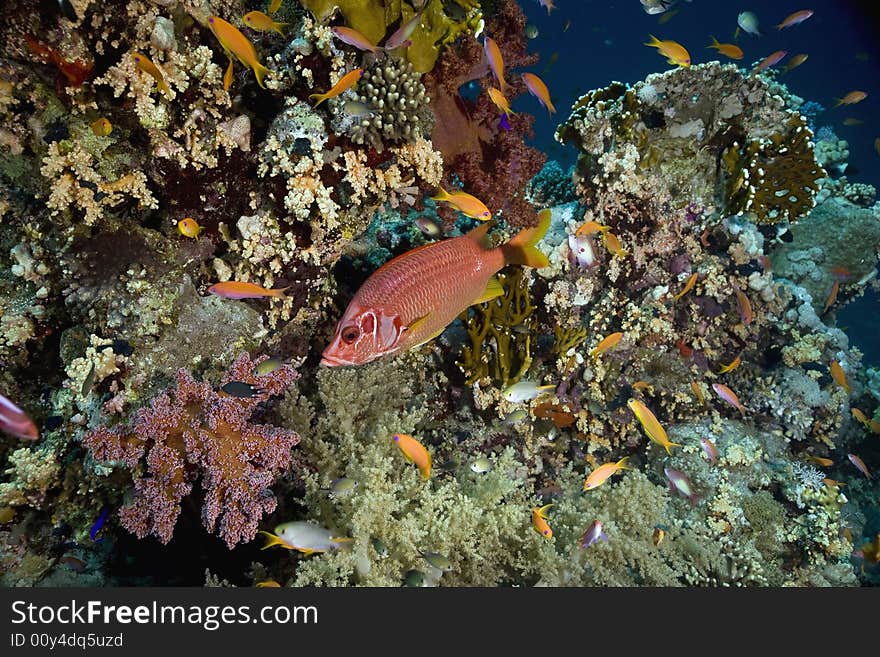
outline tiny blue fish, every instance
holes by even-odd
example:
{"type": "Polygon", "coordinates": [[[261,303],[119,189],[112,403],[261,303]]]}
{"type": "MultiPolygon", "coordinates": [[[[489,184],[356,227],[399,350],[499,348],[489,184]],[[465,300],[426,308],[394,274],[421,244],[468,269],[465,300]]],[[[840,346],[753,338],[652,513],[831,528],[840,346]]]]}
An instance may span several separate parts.
{"type": "Polygon", "coordinates": [[[499,128],[505,131],[509,131],[512,129],[508,119],[507,113],[503,113],[499,122],[499,128]]]}
{"type": "Polygon", "coordinates": [[[96,542],[101,542],[104,538],[95,538],[104,525],[109,515],[109,507],[104,505],[98,517],[90,529],[89,535],[92,540],[96,542]]]}

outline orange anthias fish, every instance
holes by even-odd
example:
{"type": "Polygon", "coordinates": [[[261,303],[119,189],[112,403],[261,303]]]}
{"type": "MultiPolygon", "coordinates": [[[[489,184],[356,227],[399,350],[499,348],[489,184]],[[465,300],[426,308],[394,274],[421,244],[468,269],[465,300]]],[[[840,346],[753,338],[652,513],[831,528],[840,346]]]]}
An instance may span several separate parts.
{"type": "Polygon", "coordinates": [[[382,48],[371,42],[366,36],[354,29],[342,26],[331,27],[331,32],[339,39],[345,43],[363,51],[367,51],[377,55],[382,48]]]}
{"type": "Polygon", "coordinates": [[[539,508],[537,507],[532,509],[531,514],[533,527],[536,532],[540,534],[545,538],[549,540],[554,535],[549,525],[547,515],[547,510],[554,505],[552,503],[539,508]]]}
{"type": "Polygon", "coordinates": [[[326,100],[336,97],[354,86],[360,79],[364,72],[364,68],[357,68],[347,73],[338,80],[327,93],[319,94],[310,94],[309,99],[318,99],[314,106],[316,107],[326,100]]]}
{"type": "Polygon", "coordinates": [[[833,380],[845,390],[848,395],[851,391],[851,390],[842,367],[838,361],[835,360],[830,362],[830,372],[833,380]]]}
{"type": "Polygon", "coordinates": [[[870,428],[870,422],[864,412],[857,408],[851,408],[851,413],[854,418],[864,426],[867,428],[870,428]]]}
{"type": "Polygon", "coordinates": [[[701,404],[705,404],[705,397],[701,385],[695,381],[690,382],[691,389],[701,404]]]}
{"type": "Polygon", "coordinates": [[[284,298],[284,291],[288,288],[272,289],[266,289],[259,285],[253,283],[236,281],[228,281],[215,284],[208,288],[208,292],[225,298],[236,299],[259,298],[269,297],[280,298],[284,298]]]}
{"type": "Polygon", "coordinates": [[[539,268],[548,266],[548,258],[535,247],[550,226],[550,210],[542,210],[538,226],[522,230],[507,243],[495,248],[487,246],[487,233],[491,224],[483,224],[466,235],[421,246],[394,258],[372,274],[356,293],[339,322],[333,339],[322,355],[321,364],[326,366],[357,365],[416,347],[436,337],[468,306],[487,301],[502,294],[503,290],[494,274],[509,263],[539,268]]]}
{"type": "Polygon", "coordinates": [[[834,464],[833,460],[827,458],[821,457],[816,456],[811,454],[806,457],[807,461],[815,465],[822,467],[830,467],[834,464]]]}
{"type": "Polygon", "coordinates": [[[109,135],[112,131],[112,126],[109,120],[105,117],[102,117],[90,124],[91,131],[97,136],[102,137],[109,135]]]}
{"type": "Polygon", "coordinates": [[[649,35],[651,40],[650,42],[643,44],[648,46],[657,48],[660,53],[667,58],[668,63],[688,68],[691,64],[691,59],[687,50],[680,44],[671,40],[660,41],[654,35],[649,35]]]}
{"type": "Polygon", "coordinates": [[[823,310],[823,314],[835,303],[839,292],[840,281],[835,280],[833,283],[825,304],[823,310]]]}
{"type": "Polygon", "coordinates": [[[209,16],[208,21],[213,32],[230,59],[234,56],[244,65],[252,69],[260,87],[265,88],[263,81],[264,76],[270,72],[258,59],[254,46],[236,27],[218,16],[209,16]]]}
{"type": "Polygon", "coordinates": [[[857,469],[865,475],[868,479],[872,479],[872,476],[864,462],[860,457],[851,453],[847,455],[849,459],[857,469]]]}
{"type": "Polygon", "coordinates": [[[627,466],[629,457],[624,457],[615,463],[606,463],[594,469],[586,479],[583,485],[583,490],[591,490],[601,485],[613,475],[621,470],[632,469],[627,466]]]}
{"type": "Polygon", "coordinates": [[[789,61],[784,68],[783,73],[786,73],[799,66],[806,62],[809,57],[807,54],[802,53],[792,57],[789,61]]]}
{"type": "Polygon", "coordinates": [[[432,459],[429,452],[418,440],[407,434],[394,434],[392,439],[401,451],[406,460],[416,465],[422,476],[423,480],[428,480],[430,476],[432,464],[432,459]]]}
{"type": "Polygon", "coordinates": [[[504,114],[511,115],[515,114],[510,107],[509,102],[503,92],[493,86],[489,86],[488,91],[489,97],[499,110],[504,114]]]}
{"type": "Polygon", "coordinates": [[[429,197],[436,202],[446,202],[470,218],[486,221],[491,219],[491,213],[485,204],[474,196],[462,191],[448,192],[441,186],[437,195],[429,197]]]}
{"type": "Polygon", "coordinates": [[[27,414],[10,400],[0,393],[0,432],[8,434],[24,440],[39,440],[39,432],[37,426],[27,414]]]}
{"type": "Polygon", "coordinates": [[[255,10],[247,13],[242,17],[242,21],[250,28],[260,32],[267,31],[276,31],[279,35],[284,36],[282,29],[280,28],[288,23],[278,22],[274,21],[271,17],[260,11],[255,10]]]}
{"type": "Polygon", "coordinates": [[[734,44],[720,43],[716,40],[714,36],[711,36],[712,44],[707,48],[714,48],[720,53],[732,59],[739,60],[743,58],[744,54],[740,48],[734,44]]]}
{"type": "Polygon", "coordinates": [[[140,53],[134,53],[133,59],[137,68],[153,77],[156,82],[157,87],[164,95],[169,96],[171,92],[160,69],[147,57],[140,53]]]}
{"type": "Polygon", "coordinates": [[[595,357],[604,353],[618,344],[624,335],[622,332],[617,332],[609,335],[602,339],[590,353],[590,357],[595,357]]]}
{"type": "Polygon", "coordinates": [[[610,253],[616,257],[624,257],[628,255],[628,251],[624,250],[618,237],[613,233],[609,231],[605,231],[603,234],[603,244],[610,253]]]}
{"type": "Polygon", "coordinates": [[[548,88],[541,78],[531,73],[526,72],[522,74],[522,78],[531,94],[536,97],[539,101],[548,111],[551,114],[555,113],[556,111],[550,98],[550,94],[548,88]]]}
{"type": "Polygon", "coordinates": [[[694,286],[696,282],[698,277],[698,273],[694,272],[687,280],[682,290],[678,293],[673,296],[673,301],[678,301],[682,297],[688,293],[694,286]]]}
{"type": "Polygon", "coordinates": [[[789,15],[779,24],[775,27],[779,30],[787,28],[805,21],[813,15],[813,10],[800,10],[789,15]]]}
{"type": "Polygon", "coordinates": [[[489,37],[485,37],[484,42],[484,49],[490,70],[498,83],[502,93],[508,85],[504,76],[504,65],[502,55],[500,49],[495,41],[489,37]]]}
{"type": "Polygon", "coordinates": [[[746,411],[745,407],[741,403],[737,396],[730,388],[723,384],[713,382],[712,387],[721,399],[733,406],[744,416],[746,411]]]}
{"type": "Polygon", "coordinates": [[[737,305],[737,310],[743,324],[747,326],[754,320],[754,314],[751,304],[747,296],[738,288],[734,287],[737,305]]]}
{"type": "Polygon", "coordinates": [[[859,90],[848,92],[844,97],[838,99],[834,107],[837,107],[841,105],[848,105],[855,104],[864,100],[867,96],[866,92],[859,90]]]}
{"type": "Polygon", "coordinates": [[[726,365],[722,365],[717,374],[724,374],[733,371],[738,368],[741,363],[741,356],[737,355],[730,363],[726,365]]]}
{"type": "Polygon", "coordinates": [[[578,228],[575,233],[576,236],[591,235],[598,233],[604,233],[610,230],[610,227],[602,225],[597,222],[591,220],[586,222],[579,227],[578,228]]]}
{"type": "Polygon", "coordinates": [[[787,52],[788,51],[780,50],[772,53],[766,57],[754,68],[754,72],[760,72],[776,64],[786,56],[787,52]]]}
{"type": "Polygon", "coordinates": [[[662,446],[666,450],[667,454],[671,455],[670,446],[682,446],[679,444],[670,442],[665,430],[651,410],[645,404],[639,400],[633,399],[629,399],[627,403],[630,409],[633,413],[640,423],[645,433],[650,440],[662,446]]]}

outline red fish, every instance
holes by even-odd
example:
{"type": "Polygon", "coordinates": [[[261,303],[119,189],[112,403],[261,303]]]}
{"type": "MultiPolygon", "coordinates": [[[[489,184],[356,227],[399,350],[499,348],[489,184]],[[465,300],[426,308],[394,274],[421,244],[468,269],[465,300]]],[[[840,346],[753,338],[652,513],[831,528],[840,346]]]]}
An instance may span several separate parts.
{"type": "Polygon", "coordinates": [[[267,289],[254,283],[234,281],[227,281],[215,284],[208,288],[208,292],[225,298],[235,299],[258,298],[271,297],[280,298],[284,298],[284,291],[288,288],[272,289],[267,289]]]}
{"type": "Polygon", "coordinates": [[[93,67],[92,63],[79,60],[68,61],[60,55],[58,51],[40,42],[28,35],[23,35],[29,50],[44,61],[49,62],[56,66],[66,79],[69,86],[78,87],[82,85],[91,73],[93,67]]]}
{"type": "Polygon", "coordinates": [[[0,394],[0,431],[21,439],[30,440],[37,440],[39,437],[39,432],[35,424],[27,414],[21,409],[4,396],[0,394]]]}
{"type": "Polygon", "coordinates": [[[467,306],[487,301],[501,295],[503,291],[494,274],[510,263],[540,268],[548,265],[547,257],[536,248],[536,243],[543,237],[550,225],[550,210],[539,213],[539,225],[521,231],[507,243],[497,248],[487,248],[486,238],[491,222],[484,223],[466,235],[418,247],[391,260],[374,273],[357,292],[338,323],[334,337],[322,355],[321,364],[326,366],[361,365],[383,356],[409,350],[438,336],[467,306]]]}
{"type": "Polygon", "coordinates": [[[755,67],[754,72],[760,72],[778,63],[787,55],[787,51],[779,50],[769,55],[765,58],[755,67]]]}

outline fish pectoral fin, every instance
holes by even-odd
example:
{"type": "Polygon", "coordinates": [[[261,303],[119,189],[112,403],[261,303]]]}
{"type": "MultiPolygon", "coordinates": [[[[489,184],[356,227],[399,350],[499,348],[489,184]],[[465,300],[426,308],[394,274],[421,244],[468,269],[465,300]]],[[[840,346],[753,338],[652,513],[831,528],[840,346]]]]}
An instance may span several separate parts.
{"type": "Polygon", "coordinates": [[[470,305],[474,305],[487,302],[503,295],[504,294],[504,290],[500,282],[496,276],[491,276],[488,281],[484,292],[470,305]]]}
{"type": "Polygon", "coordinates": [[[416,319],[409,324],[402,328],[404,331],[411,332],[417,330],[422,326],[423,326],[430,316],[430,313],[416,319]]]}

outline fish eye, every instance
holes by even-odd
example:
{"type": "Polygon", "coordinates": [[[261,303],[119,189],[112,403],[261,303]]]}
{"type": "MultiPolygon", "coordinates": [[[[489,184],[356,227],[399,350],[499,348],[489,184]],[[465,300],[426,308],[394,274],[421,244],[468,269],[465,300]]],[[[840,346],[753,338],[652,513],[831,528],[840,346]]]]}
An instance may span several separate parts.
{"type": "Polygon", "coordinates": [[[350,326],[343,329],[341,336],[343,341],[349,344],[353,343],[356,340],[360,333],[358,327],[350,326]]]}

